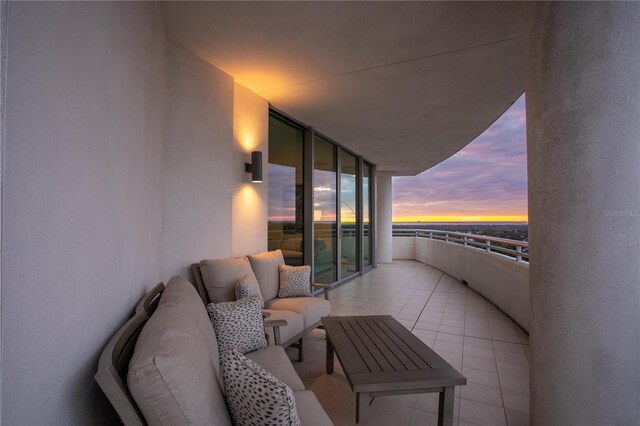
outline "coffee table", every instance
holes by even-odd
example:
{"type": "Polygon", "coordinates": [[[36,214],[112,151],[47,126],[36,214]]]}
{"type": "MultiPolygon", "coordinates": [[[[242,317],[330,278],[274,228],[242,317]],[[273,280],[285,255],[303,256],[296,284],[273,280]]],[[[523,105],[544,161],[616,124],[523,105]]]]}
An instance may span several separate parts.
{"type": "Polygon", "coordinates": [[[439,392],[438,425],[453,425],[454,392],[455,386],[466,384],[466,378],[390,315],[377,315],[375,316],[334,316],[322,318],[322,323],[326,331],[326,370],[330,375],[334,369],[334,351],[337,356],[347,379],[352,389],[356,394],[356,423],[364,420],[367,409],[373,399],[377,396],[439,392]]]}

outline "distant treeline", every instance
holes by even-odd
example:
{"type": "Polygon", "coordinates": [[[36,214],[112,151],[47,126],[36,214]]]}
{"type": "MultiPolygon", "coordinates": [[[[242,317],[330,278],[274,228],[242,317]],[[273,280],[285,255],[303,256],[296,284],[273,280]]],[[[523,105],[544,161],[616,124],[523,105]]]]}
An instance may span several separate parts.
{"type": "Polygon", "coordinates": [[[429,229],[443,231],[448,231],[474,234],[523,241],[528,241],[528,223],[393,223],[393,229],[429,229]]]}

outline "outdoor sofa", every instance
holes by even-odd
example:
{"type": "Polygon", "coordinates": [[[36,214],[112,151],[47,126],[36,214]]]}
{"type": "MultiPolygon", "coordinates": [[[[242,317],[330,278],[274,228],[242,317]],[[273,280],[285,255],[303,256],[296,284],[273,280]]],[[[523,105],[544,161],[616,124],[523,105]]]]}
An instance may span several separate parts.
{"type": "MultiPolygon", "coordinates": [[[[231,419],[223,391],[216,334],[201,299],[191,283],[180,277],[173,277],[166,286],[159,284],[140,301],[133,316],[112,338],[103,351],[95,378],[125,425],[166,424],[191,424],[232,425],[231,419]]],[[[271,345],[245,355],[288,386],[293,392],[297,414],[301,424],[318,426],[331,425],[331,421],[313,393],[305,388],[282,346],[271,345]]]]}
{"type": "Polygon", "coordinates": [[[298,348],[299,352],[298,360],[303,362],[303,336],[321,325],[321,317],[330,315],[329,289],[331,285],[319,284],[312,284],[313,289],[323,289],[324,298],[314,297],[296,297],[278,298],[279,282],[279,276],[278,265],[285,263],[282,250],[275,250],[237,258],[215,259],[207,259],[191,265],[195,277],[196,287],[205,305],[212,302],[217,303],[235,300],[235,287],[238,281],[247,276],[251,279],[257,281],[264,303],[263,313],[273,320],[284,320],[287,324],[277,329],[268,329],[267,332],[276,343],[284,347],[292,346],[298,348]]]}

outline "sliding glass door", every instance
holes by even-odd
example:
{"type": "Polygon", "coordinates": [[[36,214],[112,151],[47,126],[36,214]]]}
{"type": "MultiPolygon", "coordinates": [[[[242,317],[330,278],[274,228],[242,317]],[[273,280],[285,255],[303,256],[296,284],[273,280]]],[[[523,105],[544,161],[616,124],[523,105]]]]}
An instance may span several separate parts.
{"type": "Polygon", "coordinates": [[[274,116],[270,116],[269,125],[268,199],[268,246],[269,250],[281,249],[284,257],[285,263],[289,265],[302,265],[304,260],[304,196],[303,173],[303,129],[274,116]]]}
{"type": "Polygon", "coordinates": [[[363,257],[363,269],[373,265],[373,249],[372,216],[373,208],[372,204],[373,200],[373,184],[372,180],[373,174],[373,167],[369,164],[365,162],[363,163],[362,178],[362,206],[363,212],[362,216],[363,232],[363,243],[362,247],[363,257]]]}
{"type": "Polygon", "coordinates": [[[317,283],[336,284],[345,281],[375,265],[373,225],[374,218],[373,203],[375,167],[360,157],[327,138],[276,112],[271,112],[269,119],[268,188],[268,250],[282,249],[285,262],[290,265],[312,265],[313,280],[317,283]]]}
{"type": "Polygon", "coordinates": [[[358,271],[358,231],[357,181],[358,175],[358,159],[353,155],[341,149],[340,156],[340,224],[341,270],[340,278],[344,278],[350,276],[358,271]]]}
{"type": "Polygon", "coordinates": [[[314,142],[313,201],[314,209],[313,213],[314,223],[314,278],[316,283],[330,284],[337,281],[337,149],[335,145],[321,138],[316,136],[314,142]]]}

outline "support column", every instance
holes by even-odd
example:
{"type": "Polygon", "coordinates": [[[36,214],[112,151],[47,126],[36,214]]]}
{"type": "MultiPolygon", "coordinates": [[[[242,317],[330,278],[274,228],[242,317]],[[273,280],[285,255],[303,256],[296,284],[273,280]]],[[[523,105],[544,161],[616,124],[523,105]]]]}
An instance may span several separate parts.
{"type": "Polygon", "coordinates": [[[390,172],[377,172],[377,234],[376,238],[377,244],[377,263],[392,263],[392,176],[390,172]]]}
{"type": "Polygon", "coordinates": [[[639,390],[640,318],[640,3],[527,3],[525,7],[527,141],[528,148],[531,330],[531,425],[636,424],[640,418],[639,390]]]}

